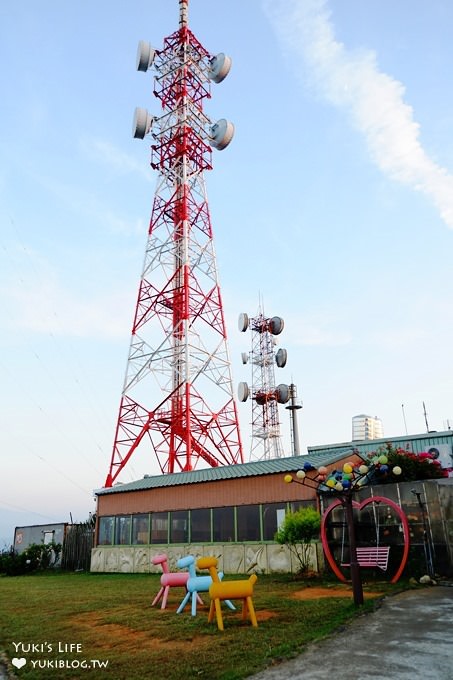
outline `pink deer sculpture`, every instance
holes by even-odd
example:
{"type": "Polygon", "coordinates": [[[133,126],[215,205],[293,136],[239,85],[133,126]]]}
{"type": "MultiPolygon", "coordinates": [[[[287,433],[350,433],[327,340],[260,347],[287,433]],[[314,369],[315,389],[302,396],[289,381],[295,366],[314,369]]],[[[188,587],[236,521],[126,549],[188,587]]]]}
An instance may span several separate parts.
{"type": "Polygon", "coordinates": [[[160,554],[153,557],[151,561],[155,565],[161,565],[163,573],[160,580],[161,587],[153,601],[151,606],[156,605],[162,597],[161,609],[165,609],[170,588],[173,587],[183,587],[187,590],[187,583],[189,576],[189,571],[179,572],[170,572],[168,565],[168,559],[166,554],[160,554]]]}

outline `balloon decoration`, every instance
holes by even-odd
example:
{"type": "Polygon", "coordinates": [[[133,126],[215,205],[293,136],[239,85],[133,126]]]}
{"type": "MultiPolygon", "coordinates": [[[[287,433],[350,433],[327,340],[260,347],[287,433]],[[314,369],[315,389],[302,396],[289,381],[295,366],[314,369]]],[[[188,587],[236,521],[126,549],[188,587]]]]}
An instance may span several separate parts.
{"type": "MultiPolygon", "coordinates": [[[[335,500],[326,511],[322,528],[323,545],[326,557],[334,572],[343,581],[343,575],[334,561],[325,536],[325,518],[334,506],[341,504],[344,508],[349,537],[351,555],[350,569],[355,605],[363,605],[363,592],[358,561],[353,514],[353,508],[361,509],[367,505],[374,502],[373,497],[360,504],[353,500],[353,495],[372,481],[378,482],[386,480],[392,475],[399,477],[402,472],[401,466],[390,466],[388,458],[384,453],[373,457],[369,463],[346,461],[340,469],[328,470],[324,465],[317,468],[309,462],[304,463],[303,468],[297,471],[295,476],[288,474],[284,476],[284,482],[289,483],[294,482],[316,488],[319,493],[333,496],[335,500]],[[307,476],[308,472],[315,472],[315,475],[307,476]]],[[[402,520],[404,531],[404,551],[403,558],[392,580],[394,583],[399,578],[406,563],[409,545],[409,535],[403,511],[391,501],[381,497],[380,502],[384,501],[388,505],[394,509],[402,520]]]]}
{"type": "Polygon", "coordinates": [[[317,476],[309,481],[316,482],[319,492],[333,492],[342,493],[346,491],[353,491],[358,490],[363,486],[369,484],[373,475],[373,481],[379,482],[383,481],[392,474],[398,477],[402,472],[402,468],[398,466],[390,467],[387,455],[382,454],[378,456],[373,457],[370,464],[358,464],[351,462],[344,463],[341,470],[336,469],[329,472],[325,466],[320,466],[318,469],[309,462],[304,463],[303,468],[296,472],[296,480],[291,474],[285,475],[284,480],[287,483],[294,481],[301,483],[305,483],[308,472],[317,471],[317,476]]]}
{"type": "Polygon", "coordinates": [[[398,466],[390,467],[388,463],[388,459],[386,455],[381,455],[371,460],[371,465],[362,464],[358,465],[351,462],[345,462],[341,470],[334,470],[328,474],[326,467],[319,468],[317,480],[320,484],[319,491],[331,491],[342,492],[350,490],[357,490],[371,481],[370,477],[372,472],[378,482],[383,480],[391,474],[397,476],[401,475],[402,469],[398,466]]]}

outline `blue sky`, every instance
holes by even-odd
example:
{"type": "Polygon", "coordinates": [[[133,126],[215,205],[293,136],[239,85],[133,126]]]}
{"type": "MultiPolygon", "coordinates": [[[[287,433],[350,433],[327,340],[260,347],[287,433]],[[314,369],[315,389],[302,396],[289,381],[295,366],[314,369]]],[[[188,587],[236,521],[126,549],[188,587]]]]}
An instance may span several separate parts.
{"type": "MultiPolygon", "coordinates": [[[[192,30],[210,53],[227,52],[234,62],[228,78],[214,89],[205,110],[214,121],[224,116],[235,123],[235,137],[227,150],[214,154],[214,169],[206,177],[235,383],[251,379],[239,356],[250,349],[250,337],[237,331],[238,313],[256,314],[261,299],[266,314],[283,316],[286,327],[278,342],[288,350],[288,365],[277,373],[277,382],[295,382],[304,407],[298,414],[302,447],[351,440],[351,417],[361,412],[381,417],[386,437],[425,432],[424,401],[430,429],[442,430],[453,424],[452,373],[453,106],[451,89],[453,4],[448,0],[399,0],[396,4],[379,0],[232,0],[223,6],[191,0],[188,19],[192,30]]],[[[158,107],[152,95],[152,75],[135,71],[136,46],[142,38],[158,47],[178,26],[177,0],[138,0],[130,6],[118,1],[24,2],[0,6],[0,73],[2,89],[0,143],[1,295],[0,336],[2,471],[0,478],[0,547],[11,544],[15,525],[84,519],[95,509],[92,490],[102,485],[108,469],[156,178],[149,166],[149,143],[131,139],[134,106],[158,107]]],[[[250,402],[239,406],[246,456],[249,450],[250,402]]],[[[155,471],[153,460],[144,470],[130,462],[123,481],[155,471]]],[[[281,415],[285,451],[291,454],[286,410],[281,415]]]]}

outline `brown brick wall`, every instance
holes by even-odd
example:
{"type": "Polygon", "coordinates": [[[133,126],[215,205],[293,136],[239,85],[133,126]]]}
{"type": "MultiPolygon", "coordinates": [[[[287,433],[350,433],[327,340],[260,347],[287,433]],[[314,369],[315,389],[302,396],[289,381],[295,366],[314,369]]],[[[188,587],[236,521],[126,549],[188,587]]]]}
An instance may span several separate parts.
{"type": "MultiPolygon", "coordinates": [[[[270,475],[261,475],[252,477],[204,482],[132,492],[119,492],[98,497],[98,516],[128,514],[191,509],[207,507],[216,507],[315,499],[316,495],[315,489],[295,483],[288,484],[283,481],[284,474],[279,473],[270,475]]],[[[354,455],[336,462],[335,467],[340,468],[345,460],[360,460],[354,455]]]]}

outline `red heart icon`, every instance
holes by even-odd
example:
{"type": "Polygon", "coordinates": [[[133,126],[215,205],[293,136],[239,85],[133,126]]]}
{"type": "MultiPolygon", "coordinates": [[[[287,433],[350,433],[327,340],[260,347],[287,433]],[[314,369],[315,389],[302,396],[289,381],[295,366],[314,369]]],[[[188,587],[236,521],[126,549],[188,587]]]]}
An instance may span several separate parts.
{"type": "MultiPolygon", "coordinates": [[[[409,532],[409,527],[406,515],[400,507],[390,499],[380,496],[374,496],[366,499],[360,503],[356,501],[352,501],[352,506],[360,511],[368,505],[381,503],[388,506],[393,509],[401,521],[403,529],[404,548],[401,562],[391,580],[391,583],[396,583],[400,577],[406,565],[408,557],[410,541],[409,532]]],[[[326,533],[326,523],[329,516],[334,509],[342,505],[342,501],[338,499],[331,504],[324,513],[321,522],[321,538],[325,556],[331,568],[340,581],[347,582],[346,578],[339,568],[333,556],[328,543],[326,533]]]]}

